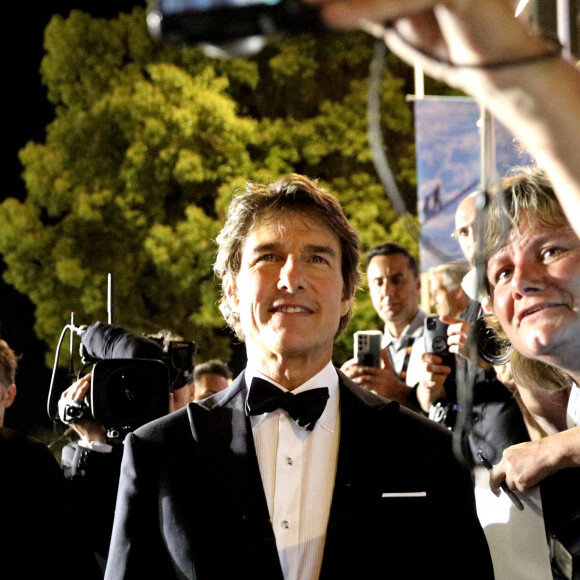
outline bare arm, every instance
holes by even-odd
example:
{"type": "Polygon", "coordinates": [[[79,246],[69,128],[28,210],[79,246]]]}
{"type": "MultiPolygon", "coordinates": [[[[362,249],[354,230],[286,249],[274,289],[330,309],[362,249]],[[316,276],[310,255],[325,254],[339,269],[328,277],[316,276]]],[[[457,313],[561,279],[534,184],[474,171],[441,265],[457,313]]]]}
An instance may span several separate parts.
{"type": "Polygon", "coordinates": [[[443,365],[441,357],[431,353],[423,353],[421,359],[422,367],[422,378],[417,387],[416,395],[419,405],[424,412],[428,413],[432,405],[439,400],[446,398],[446,391],[444,385],[447,378],[451,371],[450,367],[443,365]]]}
{"type": "Polygon", "coordinates": [[[384,33],[384,38],[390,49],[410,64],[419,63],[426,73],[462,90],[475,98],[519,138],[548,174],[570,222],[580,236],[580,222],[572,218],[580,213],[580,166],[576,158],[580,145],[578,122],[580,118],[580,74],[571,63],[562,58],[544,58],[501,68],[485,68],[489,63],[511,61],[548,54],[551,48],[530,31],[524,23],[514,17],[514,3],[507,0],[457,0],[445,3],[439,0],[307,0],[314,4],[322,5],[323,15],[331,26],[338,28],[356,28],[362,24],[375,35],[383,36],[382,28],[369,24],[390,21],[394,27],[384,33]],[[479,65],[484,68],[450,66],[440,59],[459,64],[479,65]],[[411,47],[416,46],[437,58],[429,58],[411,47]]]}
{"type": "Polygon", "coordinates": [[[548,476],[564,468],[580,466],[580,426],[533,441],[519,444],[508,448],[504,451],[502,459],[490,472],[490,485],[493,492],[498,496],[501,482],[505,481],[510,489],[524,491],[535,485],[548,476]]]}

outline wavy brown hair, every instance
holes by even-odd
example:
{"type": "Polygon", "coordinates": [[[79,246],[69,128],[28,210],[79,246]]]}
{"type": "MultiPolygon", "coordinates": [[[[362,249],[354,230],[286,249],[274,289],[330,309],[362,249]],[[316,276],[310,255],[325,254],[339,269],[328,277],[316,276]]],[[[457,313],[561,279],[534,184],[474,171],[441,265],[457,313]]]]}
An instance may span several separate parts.
{"type": "MultiPolygon", "coordinates": [[[[229,207],[224,227],[216,238],[218,249],[214,270],[216,276],[222,280],[222,293],[220,309],[226,321],[240,339],[244,339],[238,315],[230,309],[225,294],[225,287],[230,281],[235,288],[236,277],[240,269],[243,248],[246,240],[255,226],[269,220],[275,220],[290,212],[306,215],[331,230],[338,238],[341,250],[341,268],[343,283],[343,298],[352,296],[360,282],[359,262],[360,255],[358,234],[348,221],[338,200],[314,181],[300,174],[291,174],[275,182],[268,185],[250,182],[246,186],[245,191],[234,198],[229,207]]],[[[337,335],[346,327],[351,315],[350,311],[340,319],[337,335]]]]}

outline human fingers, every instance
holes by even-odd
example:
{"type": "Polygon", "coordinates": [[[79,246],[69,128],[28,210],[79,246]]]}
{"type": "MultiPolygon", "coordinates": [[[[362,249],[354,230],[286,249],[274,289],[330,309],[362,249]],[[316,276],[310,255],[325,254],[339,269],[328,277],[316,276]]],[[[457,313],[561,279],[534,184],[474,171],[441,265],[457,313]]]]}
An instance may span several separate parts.
{"type": "Polygon", "coordinates": [[[444,323],[450,325],[465,322],[464,320],[450,315],[445,315],[445,314],[440,316],[440,320],[444,323]]]}
{"type": "Polygon", "coordinates": [[[384,347],[386,348],[381,349],[380,353],[381,359],[381,365],[384,369],[388,369],[392,371],[392,365],[388,351],[388,347],[384,347]]]}
{"type": "Polygon", "coordinates": [[[442,358],[437,355],[433,353],[428,353],[426,352],[421,354],[421,361],[424,363],[433,363],[438,364],[442,362],[442,358]]]}
{"type": "Polygon", "coordinates": [[[305,0],[309,3],[320,6],[322,10],[322,16],[329,25],[336,28],[357,28],[360,19],[367,19],[376,22],[383,22],[396,19],[406,15],[415,14],[428,11],[436,4],[438,0],[348,0],[344,1],[330,0],[305,0]]]}
{"type": "Polygon", "coordinates": [[[369,377],[379,377],[381,370],[377,367],[371,367],[357,364],[349,366],[345,374],[352,380],[358,383],[361,378],[366,381],[367,381],[369,377]]]}
{"type": "Polygon", "coordinates": [[[360,373],[350,379],[360,386],[369,390],[375,391],[379,388],[380,382],[376,376],[368,373],[360,373]]]}
{"type": "Polygon", "coordinates": [[[424,370],[432,375],[441,375],[446,378],[450,374],[452,369],[448,366],[443,364],[437,363],[427,363],[424,370]]]}
{"type": "Polygon", "coordinates": [[[355,368],[359,366],[358,363],[358,359],[356,358],[352,358],[345,362],[340,368],[340,370],[348,376],[350,377],[351,373],[353,373],[355,368]]]}
{"type": "Polygon", "coordinates": [[[501,461],[497,465],[493,466],[489,473],[489,482],[491,491],[497,496],[499,497],[501,493],[501,485],[506,481],[506,475],[505,466],[501,461]]]}
{"type": "Polygon", "coordinates": [[[87,374],[76,381],[62,393],[62,397],[73,400],[79,403],[83,401],[88,392],[90,388],[91,380],[91,375],[87,374]]]}

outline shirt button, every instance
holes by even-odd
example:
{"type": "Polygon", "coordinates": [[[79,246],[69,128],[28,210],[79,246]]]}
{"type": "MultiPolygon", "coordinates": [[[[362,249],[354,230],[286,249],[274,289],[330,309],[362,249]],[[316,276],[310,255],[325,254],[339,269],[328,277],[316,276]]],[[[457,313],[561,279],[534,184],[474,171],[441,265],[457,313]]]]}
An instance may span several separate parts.
{"type": "Polygon", "coordinates": [[[293,465],[293,459],[290,457],[286,457],[286,461],[285,459],[286,465],[291,466],[293,465]]]}
{"type": "Polygon", "coordinates": [[[281,523],[281,527],[284,529],[289,529],[289,522],[287,520],[283,520],[281,523]]]}

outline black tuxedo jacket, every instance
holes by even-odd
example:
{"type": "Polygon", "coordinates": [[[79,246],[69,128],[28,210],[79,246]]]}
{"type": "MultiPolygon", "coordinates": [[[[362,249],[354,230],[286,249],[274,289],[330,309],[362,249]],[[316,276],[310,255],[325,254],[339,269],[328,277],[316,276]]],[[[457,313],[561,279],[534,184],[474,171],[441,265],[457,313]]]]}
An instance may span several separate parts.
{"type": "MultiPolygon", "coordinates": [[[[142,427],[126,438],[114,527],[105,579],[173,578],[283,580],[255,451],[249,420],[244,411],[246,388],[242,373],[228,389],[142,427]]],[[[450,435],[446,429],[398,405],[367,392],[340,373],[340,422],[341,426],[338,463],[320,579],[424,579],[440,573],[445,579],[493,579],[492,565],[487,545],[476,515],[472,483],[469,473],[459,466],[452,453],[450,435]]]]}

